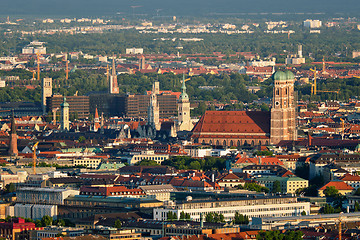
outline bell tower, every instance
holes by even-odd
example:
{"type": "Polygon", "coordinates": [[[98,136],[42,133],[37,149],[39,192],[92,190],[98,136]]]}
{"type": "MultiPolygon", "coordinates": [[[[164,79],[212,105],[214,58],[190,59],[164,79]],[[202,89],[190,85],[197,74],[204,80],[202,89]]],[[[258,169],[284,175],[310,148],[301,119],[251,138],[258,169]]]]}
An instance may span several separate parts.
{"type": "Polygon", "coordinates": [[[274,85],[273,92],[273,99],[271,111],[271,119],[270,140],[271,144],[278,144],[282,140],[297,140],[296,119],[296,112],[295,110],[296,106],[294,90],[294,74],[289,71],[281,72],[283,71],[278,71],[273,74],[274,85]]]}
{"type": "Polygon", "coordinates": [[[185,76],[183,75],[182,87],[181,88],[182,91],[179,97],[178,104],[178,131],[191,131],[192,129],[191,119],[190,114],[190,104],[188,94],[186,93],[185,76]]]}

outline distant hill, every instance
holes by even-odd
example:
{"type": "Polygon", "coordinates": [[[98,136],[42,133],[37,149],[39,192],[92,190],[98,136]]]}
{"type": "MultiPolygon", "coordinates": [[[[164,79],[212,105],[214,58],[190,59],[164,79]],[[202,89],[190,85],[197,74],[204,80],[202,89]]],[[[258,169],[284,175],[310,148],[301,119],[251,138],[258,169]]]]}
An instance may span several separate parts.
{"type": "Polygon", "coordinates": [[[159,14],[161,16],[171,15],[184,16],[210,16],[226,14],[253,13],[317,13],[334,14],[338,13],[359,15],[360,9],[359,0],[345,0],[341,1],[337,0],[1,0],[0,15],[4,16],[9,15],[55,16],[99,16],[114,15],[117,13],[122,13],[126,15],[141,14],[146,14],[151,16],[159,14]],[[142,6],[132,8],[131,6],[142,6]]]}

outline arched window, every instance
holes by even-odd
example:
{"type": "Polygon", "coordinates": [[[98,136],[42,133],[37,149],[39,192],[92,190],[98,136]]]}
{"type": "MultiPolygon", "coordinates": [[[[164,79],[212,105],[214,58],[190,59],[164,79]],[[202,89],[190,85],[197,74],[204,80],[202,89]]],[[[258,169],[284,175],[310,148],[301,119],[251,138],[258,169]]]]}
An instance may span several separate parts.
{"type": "Polygon", "coordinates": [[[204,141],[203,139],[202,144],[205,144],[205,140],[204,141]]]}
{"type": "Polygon", "coordinates": [[[241,147],[239,146],[241,146],[241,141],[239,139],[237,142],[237,146],[241,147]]]}
{"type": "Polygon", "coordinates": [[[268,141],[266,141],[265,145],[269,145],[268,141]]]}
{"type": "Polygon", "coordinates": [[[216,143],[216,145],[220,145],[219,140],[217,140],[216,143]]]}
{"type": "Polygon", "coordinates": [[[254,146],[254,140],[252,140],[251,145],[254,146]]]}
{"type": "Polygon", "coordinates": [[[209,145],[212,145],[213,144],[211,139],[209,142],[209,145]]]}
{"type": "Polygon", "coordinates": [[[234,146],[233,145],[233,140],[231,140],[230,143],[230,147],[234,146]]]}
{"type": "Polygon", "coordinates": [[[279,95],[279,89],[276,89],[276,95],[279,95]]]}
{"type": "Polygon", "coordinates": [[[262,145],[260,139],[258,144],[261,145],[262,145]]]}
{"type": "Polygon", "coordinates": [[[225,139],[223,142],[223,146],[226,146],[227,144],[225,139]]]}

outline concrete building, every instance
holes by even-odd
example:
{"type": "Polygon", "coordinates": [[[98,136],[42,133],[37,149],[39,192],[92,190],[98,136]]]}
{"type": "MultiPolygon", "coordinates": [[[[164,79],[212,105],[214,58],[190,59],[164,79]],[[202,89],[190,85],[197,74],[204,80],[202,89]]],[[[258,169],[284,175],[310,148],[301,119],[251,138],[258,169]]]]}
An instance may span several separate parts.
{"type": "Polygon", "coordinates": [[[208,213],[212,212],[213,213],[223,214],[226,222],[234,218],[236,212],[247,216],[251,219],[254,217],[263,217],[300,216],[303,211],[310,215],[310,202],[298,202],[296,197],[283,196],[265,196],[253,198],[246,197],[234,199],[204,200],[181,201],[161,208],[154,208],[153,213],[153,219],[161,221],[167,219],[167,213],[171,211],[176,214],[179,219],[181,211],[182,212],[190,214],[192,220],[196,221],[200,221],[200,214],[204,216],[208,213]]]}
{"type": "Polygon", "coordinates": [[[79,228],[67,227],[49,226],[37,231],[36,232],[36,240],[41,240],[45,238],[55,238],[59,236],[60,235],[64,237],[71,237],[82,236],[84,233],[84,229],[79,228]]]}
{"type": "Polygon", "coordinates": [[[149,196],[155,195],[155,198],[160,201],[169,201],[171,192],[176,192],[177,190],[170,184],[166,184],[162,185],[154,185],[140,186],[139,188],[143,190],[143,193],[144,191],[146,195],[151,195],[149,196]]]}
{"type": "Polygon", "coordinates": [[[261,177],[256,179],[257,182],[262,185],[266,187],[271,191],[273,190],[274,182],[279,181],[281,190],[281,193],[288,193],[292,194],[296,192],[297,189],[306,188],[307,188],[309,184],[308,182],[310,181],[297,177],[284,177],[270,176],[268,177],[261,177]]]}
{"type": "Polygon", "coordinates": [[[49,205],[31,204],[27,204],[17,203],[13,206],[10,206],[6,207],[6,212],[7,216],[16,217],[28,218],[35,219],[40,219],[44,216],[49,216],[55,218],[57,217],[58,211],[57,205],[49,205]]]}
{"type": "Polygon", "coordinates": [[[126,54],[143,54],[143,48],[126,48],[126,54]]]}
{"type": "Polygon", "coordinates": [[[9,222],[0,222],[0,236],[5,239],[11,240],[20,239],[30,239],[30,233],[32,230],[36,230],[40,228],[36,228],[35,223],[29,222],[25,222],[25,220],[21,218],[17,217],[19,218],[10,219],[12,220],[9,222]]]}
{"type": "MultiPolygon", "coordinates": [[[[89,96],[68,96],[67,95],[66,100],[69,105],[69,114],[72,115],[77,116],[78,119],[84,119],[88,117],[89,117],[90,106],[89,101],[89,96]]],[[[50,112],[54,109],[59,108],[63,101],[63,96],[61,95],[53,95],[46,98],[46,112],[50,112]]]]}
{"type": "Polygon", "coordinates": [[[322,25],[322,21],[318,20],[314,20],[308,19],[303,22],[304,27],[311,28],[320,28],[322,25]]]}
{"type": "Polygon", "coordinates": [[[127,159],[128,164],[133,165],[136,163],[146,159],[147,160],[152,160],[156,162],[160,165],[165,160],[169,159],[169,155],[167,154],[155,154],[155,151],[153,150],[144,150],[139,153],[135,153],[130,157],[125,157],[125,159],[127,159]]]}
{"type": "Polygon", "coordinates": [[[17,190],[17,202],[22,203],[38,203],[47,204],[62,205],[64,204],[64,200],[71,195],[75,195],[80,194],[78,190],[63,189],[49,188],[40,188],[24,187],[26,188],[21,188],[17,190]]]}
{"type": "Polygon", "coordinates": [[[298,45],[298,53],[294,55],[288,55],[286,59],[285,60],[285,64],[294,64],[292,65],[304,64],[305,62],[305,58],[303,57],[302,50],[302,45],[298,45]]]}

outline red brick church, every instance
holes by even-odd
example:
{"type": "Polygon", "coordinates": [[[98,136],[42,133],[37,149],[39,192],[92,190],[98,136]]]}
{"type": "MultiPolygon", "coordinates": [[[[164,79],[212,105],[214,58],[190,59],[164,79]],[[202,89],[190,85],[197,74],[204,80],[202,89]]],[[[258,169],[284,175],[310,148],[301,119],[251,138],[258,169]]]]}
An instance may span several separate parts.
{"type": "Polygon", "coordinates": [[[283,140],[297,140],[296,127],[296,104],[294,96],[294,75],[289,71],[276,71],[272,77],[274,83],[272,107],[270,112],[254,111],[206,111],[192,131],[192,138],[195,142],[204,144],[230,146],[255,145],[263,145],[276,144],[283,140]]]}

